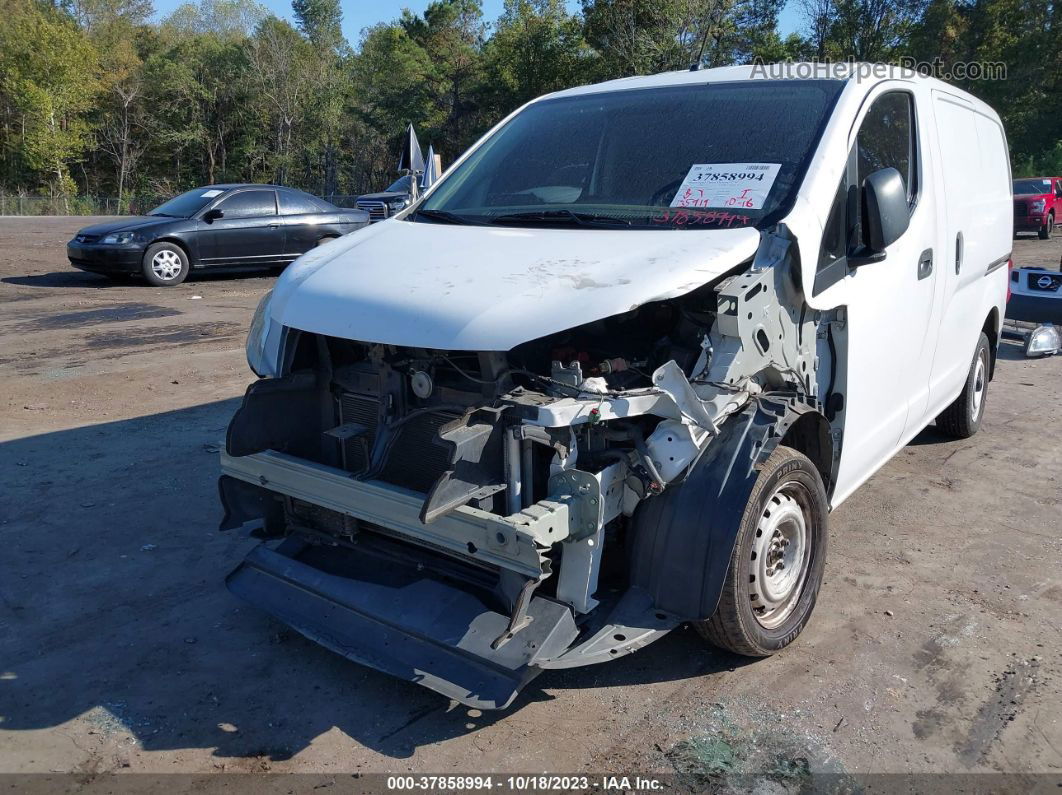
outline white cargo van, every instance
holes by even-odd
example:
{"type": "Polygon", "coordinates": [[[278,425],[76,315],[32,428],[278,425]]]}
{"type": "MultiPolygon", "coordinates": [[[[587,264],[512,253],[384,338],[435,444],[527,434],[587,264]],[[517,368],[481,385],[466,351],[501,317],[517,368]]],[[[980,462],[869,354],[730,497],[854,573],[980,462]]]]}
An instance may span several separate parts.
{"type": "Polygon", "coordinates": [[[545,670],[603,662],[631,653],[687,621],[716,645],[747,656],[770,656],[797,638],[812,614],[826,562],[828,515],[929,422],[958,438],[971,436],[981,423],[1003,315],[1012,235],[1011,184],[1004,131],[991,107],[944,83],[897,70],[857,72],[823,79],[759,78],[749,66],[624,79],[552,94],[518,109],[473,146],[421,200],[401,214],[309,253],[290,266],[256,312],[248,343],[249,362],[258,375],[229,427],[220,487],[227,529],[249,526],[263,541],[227,579],[231,590],[340,654],[478,707],[504,708],[533,676],[545,670]]]}

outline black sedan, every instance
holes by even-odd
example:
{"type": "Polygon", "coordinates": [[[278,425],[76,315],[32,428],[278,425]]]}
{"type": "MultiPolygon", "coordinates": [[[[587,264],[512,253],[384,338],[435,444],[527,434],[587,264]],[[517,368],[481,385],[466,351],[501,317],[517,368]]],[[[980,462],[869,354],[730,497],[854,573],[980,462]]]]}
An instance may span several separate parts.
{"type": "Polygon", "coordinates": [[[147,216],[130,217],[81,229],[67,247],[68,258],[74,267],[111,276],[141,274],[151,285],[172,286],[182,283],[192,268],[235,267],[272,267],[286,265],[310,249],[368,224],[368,214],[361,210],[338,208],[319,198],[294,189],[274,185],[228,184],[206,186],[182,194],[152,210],[147,216]]]}

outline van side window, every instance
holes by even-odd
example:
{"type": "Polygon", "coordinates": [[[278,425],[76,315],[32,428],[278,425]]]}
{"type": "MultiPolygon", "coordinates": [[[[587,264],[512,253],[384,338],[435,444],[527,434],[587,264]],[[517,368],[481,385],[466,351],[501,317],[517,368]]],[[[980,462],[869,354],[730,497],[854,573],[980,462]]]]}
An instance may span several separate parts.
{"type": "Polygon", "coordinates": [[[909,203],[913,202],[917,192],[914,148],[913,97],[905,92],[896,91],[884,94],[874,101],[863,121],[857,138],[858,160],[858,184],[862,185],[865,178],[875,171],[889,167],[896,168],[903,178],[909,203]]]}

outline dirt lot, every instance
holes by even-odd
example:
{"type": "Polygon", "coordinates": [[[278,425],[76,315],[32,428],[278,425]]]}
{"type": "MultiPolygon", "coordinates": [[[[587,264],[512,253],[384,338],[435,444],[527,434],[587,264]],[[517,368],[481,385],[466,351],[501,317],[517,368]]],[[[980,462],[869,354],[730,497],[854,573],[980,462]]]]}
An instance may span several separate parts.
{"type": "MultiPolygon", "coordinates": [[[[959,443],[927,430],[834,514],[826,582],[815,618],[799,642],[778,657],[753,663],[706,648],[690,630],[678,631],[642,652],[611,664],[542,675],[505,714],[479,714],[450,704],[428,691],[359,667],[304,640],[227,594],[222,579],[254,543],[217,532],[216,447],[249,379],[242,341],[253,307],[273,281],[261,275],[199,278],[173,290],[113,282],[69,269],[62,244],[89,219],[0,219],[0,685],[0,772],[183,771],[435,772],[516,771],[606,772],[827,771],[846,773],[933,771],[1062,772],[1062,453],[1062,358],[1026,362],[1012,345],[1004,346],[981,434],[959,443]]],[[[1015,247],[1018,263],[1058,266],[1062,238],[1047,242],[1024,238],[1015,247]]]]}

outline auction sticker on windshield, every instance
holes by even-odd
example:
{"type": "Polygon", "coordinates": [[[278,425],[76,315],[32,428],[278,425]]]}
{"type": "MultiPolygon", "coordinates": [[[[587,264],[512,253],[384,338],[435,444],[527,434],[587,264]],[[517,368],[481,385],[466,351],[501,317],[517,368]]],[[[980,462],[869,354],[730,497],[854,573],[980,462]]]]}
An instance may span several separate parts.
{"type": "Polygon", "coordinates": [[[670,204],[673,207],[762,209],[779,171],[780,163],[728,163],[724,164],[694,164],[682,182],[670,204]]]}

